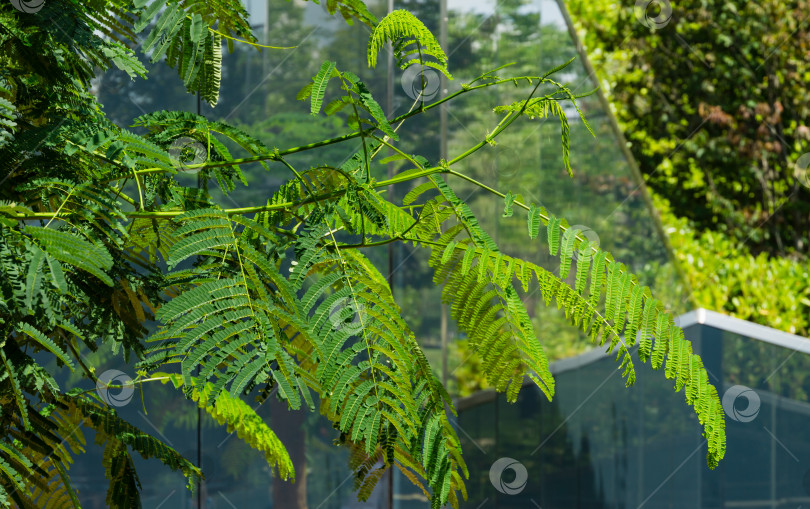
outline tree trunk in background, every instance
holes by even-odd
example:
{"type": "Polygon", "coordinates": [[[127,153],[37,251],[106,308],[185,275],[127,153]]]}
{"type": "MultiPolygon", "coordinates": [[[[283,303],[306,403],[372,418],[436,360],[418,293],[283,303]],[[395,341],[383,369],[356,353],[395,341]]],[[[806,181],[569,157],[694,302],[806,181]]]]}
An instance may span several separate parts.
{"type": "Polygon", "coordinates": [[[306,437],[305,424],[306,414],[304,410],[292,411],[288,410],[287,403],[278,401],[275,396],[271,396],[269,402],[271,414],[271,427],[286,448],[292,461],[295,471],[295,482],[283,481],[278,475],[273,482],[273,509],[307,509],[306,456],[306,437]]]}

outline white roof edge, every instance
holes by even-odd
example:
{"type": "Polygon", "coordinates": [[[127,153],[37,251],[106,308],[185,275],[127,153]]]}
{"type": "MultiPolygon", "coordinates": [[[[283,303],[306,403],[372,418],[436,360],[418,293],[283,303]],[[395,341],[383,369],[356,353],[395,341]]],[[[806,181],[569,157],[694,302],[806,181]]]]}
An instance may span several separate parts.
{"type": "MultiPolygon", "coordinates": [[[[782,347],[810,354],[810,340],[801,336],[795,335],[765,326],[702,308],[698,308],[683,314],[675,318],[675,324],[682,328],[700,324],[748,337],[782,347]]],[[[564,372],[589,364],[608,355],[604,352],[602,347],[597,347],[576,356],[560,360],[551,364],[550,369],[553,374],[564,372]]]]}
{"type": "MultiPolygon", "coordinates": [[[[682,328],[700,324],[748,337],[782,347],[810,354],[810,340],[801,336],[795,335],[765,326],[702,308],[698,308],[683,314],[675,318],[675,324],[682,328]]],[[[553,362],[550,366],[550,371],[555,375],[587,365],[608,356],[602,347],[597,347],[581,354],[553,362]]],[[[474,406],[486,400],[493,399],[497,396],[494,390],[488,389],[455,401],[458,409],[474,406]]]]}
{"type": "Polygon", "coordinates": [[[697,308],[676,318],[676,324],[683,328],[695,324],[702,324],[749,337],[779,346],[796,350],[806,353],[810,353],[810,342],[807,338],[737,318],[701,308],[697,308]]]}

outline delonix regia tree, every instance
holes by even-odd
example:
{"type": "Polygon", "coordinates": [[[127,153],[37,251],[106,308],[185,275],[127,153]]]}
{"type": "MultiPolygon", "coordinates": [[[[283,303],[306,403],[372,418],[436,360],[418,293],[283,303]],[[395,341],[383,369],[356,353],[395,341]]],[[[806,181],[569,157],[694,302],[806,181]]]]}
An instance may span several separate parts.
{"type": "MultiPolygon", "coordinates": [[[[118,67],[139,80],[147,77],[132,45],[153,61],[166,58],[188,88],[213,106],[220,97],[221,44],[257,44],[237,0],[214,3],[189,1],[56,0],[0,5],[0,109],[2,113],[0,213],[0,362],[0,426],[0,501],[26,508],[52,504],[80,506],[68,469],[81,441],[74,433],[79,422],[95,430],[104,451],[104,468],[110,483],[106,501],[113,507],[139,507],[139,480],[130,454],[156,458],[194,482],[204,473],[162,441],[125,421],[95,393],[58,385],[41,361],[47,355],[96,384],[97,373],[84,352],[104,346],[138,362],[137,384],[168,382],[262,453],[285,480],[295,477],[285,446],[243,398],[276,398],[295,409],[305,406],[331,420],[340,432],[340,445],[351,449],[359,497],[366,498],[387,468],[395,466],[431,498],[432,506],[457,505],[468,474],[449,415],[454,407],[404,320],[386,279],[362,252],[397,241],[429,250],[429,265],[455,320],[480,358],[490,383],[514,402],[526,376],[550,399],[555,382],[520,295],[537,284],[547,305],[554,301],[570,322],[614,354],[628,386],[636,381],[632,351],[675,382],[705,428],[708,464],[714,468],[725,452],[723,409],[699,357],[662,306],[628,269],[547,210],[474,180],[459,165],[524,116],[559,118],[564,156],[568,154],[568,123],[560,102],[578,99],[553,77],[567,62],[543,74],[508,76],[508,64],[483,74],[432,104],[418,99],[409,112],[389,119],[359,77],[327,61],[297,96],[309,102],[311,113],[343,116],[346,134],[296,147],[269,147],[234,126],[183,111],[157,111],[133,120],[146,134],[139,135],[110,123],[89,88],[96,68],[118,67]],[[500,118],[479,142],[449,159],[430,162],[400,146],[398,126],[460,96],[503,84],[522,89],[521,99],[493,109],[500,118]],[[501,252],[451,185],[454,179],[464,179],[503,199],[505,217],[518,208],[527,211],[527,236],[537,239],[543,226],[551,255],[560,257],[559,274],[501,252]],[[258,162],[269,171],[285,171],[290,177],[266,203],[228,209],[215,201],[207,186],[215,180],[223,194],[247,184],[239,166],[258,162]],[[341,143],[357,143],[358,151],[343,164],[296,168],[292,155],[341,143]],[[384,150],[406,164],[392,179],[379,176],[373,164],[384,150]],[[406,181],[417,185],[398,203],[387,200],[385,188],[406,181]],[[198,172],[199,187],[182,184],[188,171],[198,172]]],[[[394,11],[378,21],[359,0],[328,1],[328,11],[369,25],[368,64],[374,69],[380,50],[391,43],[399,67],[430,66],[450,77],[445,53],[425,26],[407,11],[394,11]]]]}

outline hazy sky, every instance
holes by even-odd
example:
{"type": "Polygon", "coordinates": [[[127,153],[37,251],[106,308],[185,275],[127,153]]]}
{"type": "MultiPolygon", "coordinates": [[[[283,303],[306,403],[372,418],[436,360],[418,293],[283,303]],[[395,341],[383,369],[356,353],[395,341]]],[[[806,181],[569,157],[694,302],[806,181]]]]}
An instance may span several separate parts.
{"type": "MultiPolygon", "coordinates": [[[[564,27],[564,21],[554,0],[535,0],[523,9],[526,13],[541,11],[541,23],[546,24],[556,24],[564,27]]],[[[495,12],[497,0],[448,0],[448,10],[453,11],[473,12],[480,14],[491,14],[495,12]]],[[[243,0],[247,9],[251,14],[251,23],[254,25],[265,25],[267,18],[267,0],[243,0]]]]}

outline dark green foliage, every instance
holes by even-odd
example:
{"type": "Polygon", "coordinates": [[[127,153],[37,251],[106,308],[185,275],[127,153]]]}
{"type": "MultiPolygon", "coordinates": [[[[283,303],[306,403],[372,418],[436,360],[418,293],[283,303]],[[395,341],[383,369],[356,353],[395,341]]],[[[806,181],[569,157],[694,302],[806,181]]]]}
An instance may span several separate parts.
{"type": "Polygon", "coordinates": [[[808,254],[810,214],[806,165],[796,163],[810,148],[810,115],[808,90],[802,77],[809,71],[806,52],[810,31],[802,21],[810,5],[806,0],[768,0],[757,3],[689,0],[672,4],[667,22],[655,31],[640,23],[631,3],[619,9],[611,1],[569,1],[573,16],[583,30],[587,47],[600,50],[595,62],[609,86],[611,98],[633,154],[652,189],[669,200],[676,215],[691,220],[697,231],[724,232],[732,242],[743,244],[752,252],[806,260],[808,254]]]}
{"type": "Polygon", "coordinates": [[[143,10],[134,26],[135,33],[141,32],[155,22],[142,44],[142,51],[149,54],[153,63],[165,57],[170,66],[176,68],[188,91],[195,93],[199,91],[202,98],[213,106],[218,101],[221,76],[221,46],[223,34],[227,38],[228,44],[232,49],[232,34],[252,42],[256,42],[247,20],[248,14],[241,5],[228,2],[221,5],[217,2],[203,3],[184,0],[159,0],[151,2],[147,0],[134,0],[135,7],[143,10]],[[211,26],[218,21],[216,29],[211,26]]]}

